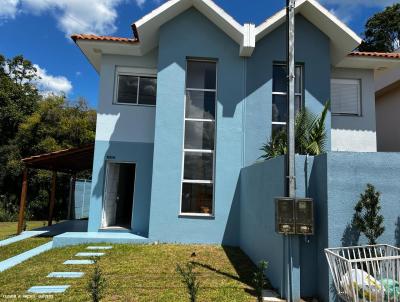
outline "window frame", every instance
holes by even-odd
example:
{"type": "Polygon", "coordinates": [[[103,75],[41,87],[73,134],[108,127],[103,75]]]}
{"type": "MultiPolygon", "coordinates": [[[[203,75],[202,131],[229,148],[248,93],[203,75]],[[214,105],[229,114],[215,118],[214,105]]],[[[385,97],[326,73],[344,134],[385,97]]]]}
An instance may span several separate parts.
{"type": "Polygon", "coordinates": [[[180,185],[179,212],[178,217],[183,218],[192,217],[215,219],[215,169],[216,165],[217,123],[217,103],[218,81],[218,60],[214,59],[187,57],[185,63],[185,81],[183,105],[183,120],[182,151],[181,174],[180,185]],[[182,192],[184,183],[195,184],[210,184],[213,186],[212,191],[212,210],[210,214],[202,213],[198,213],[182,212],[182,201],[183,203],[182,192]],[[191,121],[214,123],[214,150],[200,149],[186,149],[185,146],[186,122],[191,121]],[[214,92],[215,96],[214,103],[214,119],[188,118],[186,116],[187,92],[189,91],[214,92]],[[184,179],[185,167],[185,155],[187,152],[192,153],[204,153],[213,155],[212,176],[212,180],[192,180],[184,179]],[[188,62],[205,62],[214,63],[215,65],[216,78],[215,89],[187,88],[188,78],[188,62]]]}
{"type": "MultiPolygon", "coordinates": [[[[295,93],[295,97],[300,96],[300,109],[301,111],[304,107],[305,103],[305,84],[304,86],[305,79],[304,75],[305,65],[304,63],[296,63],[294,68],[300,67],[301,74],[300,81],[301,81],[300,86],[300,93],[296,92],[295,93]]],[[[272,119],[273,119],[272,112],[272,104],[274,95],[283,96],[287,96],[287,92],[277,92],[273,91],[273,80],[274,82],[273,74],[273,70],[275,66],[287,66],[287,64],[283,62],[273,62],[272,67],[272,90],[271,109],[271,134],[272,132],[273,125],[287,126],[287,122],[274,122],[272,119]]]]}
{"type": "Polygon", "coordinates": [[[331,114],[332,116],[355,117],[362,117],[362,79],[360,78],[339,77],[332,77],[330,80],[330,98],[332,103],[333,103],[332,96],[332,82],[335,81],[354,81],[358,82],[359,86],[358,87],[358,113],[354,114],[355,113],[349,113],[337,112],[337,113],[333,111],[333,104],[331,104],[331,114]]]}
{"type": "Polygon", "coordinates": [[[140,104],[139,101],[140,78],[143,77],[156,79],[156,84],[158,80],[157,73],[157,69],[144,68],[128,67],[116,66],[114,74],[115,75],[114,84],[114,92],[112,105],[117,105],[137,106],[150,107],[155,107],[157,104],[157,93],[156,96],[156,104],[140,104]],[[119,84],[119,79],[120,75],[123,76],[131,76],[138,77],[138,82],[136,98],[136,103],[132,103],[118,102],[119,84]]]}

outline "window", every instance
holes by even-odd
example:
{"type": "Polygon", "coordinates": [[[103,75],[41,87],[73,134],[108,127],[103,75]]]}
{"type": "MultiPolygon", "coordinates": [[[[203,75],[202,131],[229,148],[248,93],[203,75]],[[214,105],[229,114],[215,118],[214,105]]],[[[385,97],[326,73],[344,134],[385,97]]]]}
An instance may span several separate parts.
{"type": "Polygon", "coordinates": [[[200,215],[206,215],[211,216],[213,212],[214,170],[215,142],[215,118],[216,96],[216,62],[210,61],[205,61],[187,60],[187,66],[185,108],[183,166],[181,202],[181,214],[200,215]]]}
{"type": "MultiPolygon", "coordinates": [[[[272,133],[285,129],[288,118],[288,111],[287,88],[287,70],[285,64],[273,64],[273,89],[272,96],[273,94],[272,103],[272,133]]],[[[298,64],[295,68],[295,112],[298,112],[301,108],[304,101],[303,90],[303,66],[298,64]]]]}
{"type": "Polygon", "coordinates": [[[339,115],[361,115],[361,81],[356,79],[331,79],[331,108],[332,114],[339,115]]]}
{"type": "Polygon", "coordinates": [[[156,99],[157,81],[156,76],[150,74],[138,73],[132,73],[132,71],[127,68],[117,68],[116,87],[117,87],[115,101],[118,104],[143,105],[156,105],[156,99]]]}

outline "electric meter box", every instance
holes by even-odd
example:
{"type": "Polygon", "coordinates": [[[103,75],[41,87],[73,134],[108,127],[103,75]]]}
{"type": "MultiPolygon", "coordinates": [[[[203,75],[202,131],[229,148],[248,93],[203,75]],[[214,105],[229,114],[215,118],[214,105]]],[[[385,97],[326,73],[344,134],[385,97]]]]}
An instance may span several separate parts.
{"type": "Polygon", "coordinates": [[[300,198],[296,199],[295,206],[295,218],[296,230],[296,234],[303,235],[314,235],[314,222],[313,203],[313,199],[309,198],[300,198]]]}
{"type": "Polygon", "coordinates": [[[296,234],[295,225],[295,199],[291,198],[280,197],[275,199],[275,212],[276,232],[282,234],[296,234]]]}

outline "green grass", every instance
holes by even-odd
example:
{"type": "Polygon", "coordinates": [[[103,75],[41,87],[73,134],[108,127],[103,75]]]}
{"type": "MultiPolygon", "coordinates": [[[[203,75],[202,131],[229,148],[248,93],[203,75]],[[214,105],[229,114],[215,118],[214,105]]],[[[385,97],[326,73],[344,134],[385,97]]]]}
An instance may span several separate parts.
{"type": "MultiPolygon", "coordinates": [[[[215,301],[221,302],[228,301],[255,301],[254,292],[250,283],[255,267],[247,257],[240,249],[215,246],[173,245],[114,245],[113,249],[106,251],[106,255],[100,258],[99,263],[106,281],[105,298],[101,301],[113,301],[184,302],[188,301],[188,297],[176,271],[176,264],[191,261],[195,262],[195,268],[200,284],[199,300],[204,302],[215,301]],[[191,257],[193,252],[197,253],[195,257],[191,257]]],[[[94,266],[68,266],[61,264],[68,259],[76,259],[75,254],[80,251],[85,251],[85,246],[74,246],[60,249],[54,249],[37,256],[0,274],[0,299],[9,295],[24,295],[29,287],[36,285],[57,285],[68,284],[72,286],[63,294],[54,295],[52,301],[90,301],[87,291],[87,284],[94,266]],[[67,280],[46,278],[47,274],[54,271],[80,271],[85,272],[84,278],[67,280]]],[[[31,300],[24,298],[15,301],[37,301],[38,297],[31,297],[31,300]]]]}
{"type": "MultiPolygon", "coordinates": [[[[0,222],[0,240],[2,240],[12,236],[15,236],[17,231],[17,227],[18,223],[16,222],[0,222]]],[[[25,230],[31,230],[35,228],[43,227],[43,221],[28,221],[27,224],[27,229],[25,230]]],[[[46,224],[47,226],[47,221],[46,224]]]]}
{"type": "Polygon", "coordinates": [[[0,261],[2,261],[34,248],[41,245],[46,243],[52,240],[52,238],[29,238],[24,240],[20,241],[4,246],[0,246],[0,261]]]}

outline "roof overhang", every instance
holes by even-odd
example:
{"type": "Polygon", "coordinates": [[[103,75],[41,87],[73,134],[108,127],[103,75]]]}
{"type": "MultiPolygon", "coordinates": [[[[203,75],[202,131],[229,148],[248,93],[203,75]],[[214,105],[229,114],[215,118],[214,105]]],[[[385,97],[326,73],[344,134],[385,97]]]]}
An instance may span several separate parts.
{"type": "MultiPolygon", "coordinates": [[[[330,42],[331,64],[335,66],[339,62],[358,46],[363,40],[347,26],[331,13],[317,2],[313,0],[301,0],[296,2],[295,14],[300,13],[309,21],[323,32],[327,36],[330,38],[330,42]]],[[[286,19],[286,10],[284,9],[279,12],[261,24],[256,29],[256,36],[255,40],[258,41],[284,23],[286,19]]]]}
{"type": "Polygon", "coordinates": [[[369,53],[363,53],[353,52],[340,61],[335,67],[344,68],[370,69],[377,71],[382,71],[400,67],[400,55],[399,58],[388,56],[383,55],[385,54],[369,53]]]}

